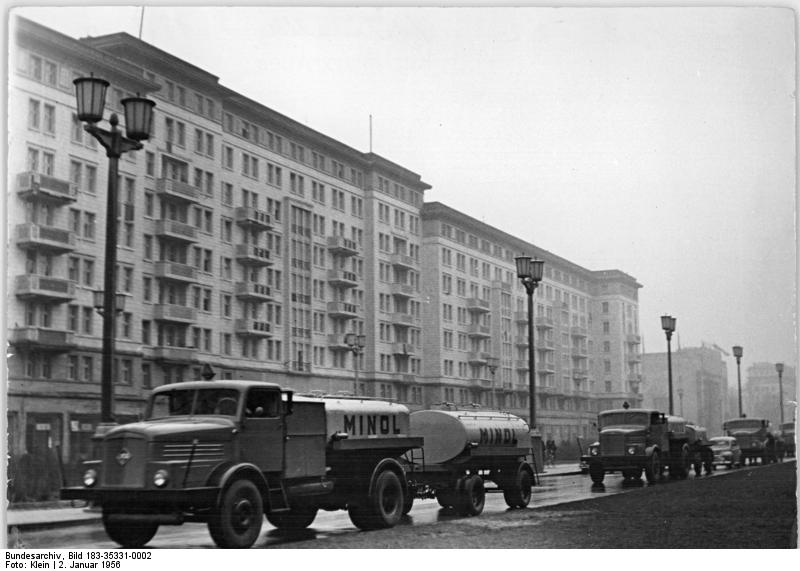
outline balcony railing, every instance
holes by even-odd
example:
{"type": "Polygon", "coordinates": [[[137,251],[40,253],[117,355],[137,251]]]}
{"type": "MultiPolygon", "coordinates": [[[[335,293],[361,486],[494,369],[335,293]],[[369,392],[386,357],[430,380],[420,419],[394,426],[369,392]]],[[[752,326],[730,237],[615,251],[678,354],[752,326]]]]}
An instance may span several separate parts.
{"type": "Polygon", "coordinates": [[[358,285],[358,276],[353,272],[340,269],[332,269],[327,271],[327,281],[332,285],[344,287],[354,287],[358,285]]]}
{"type": "Polygon", "coordinates": [[[237,335],[255,337],[271,337],[271,326],[269,322],[249,319],[236,319],[234,325],[234,330],[237,335]]]}
{"type": "Polygon", "coordinates": [[[584,326],[572,326],[570,329],[571,335],[574,337],[588,337],[588,328],[584,326]]]}
{"type": "Polygon", "coordinates": [[[353,318],[357,317],[357,307],[355,304],[339,301],[327,302],[327,310],[328,314],[334,317],[347,318],[353,318]]]}
{"type": "Polygon", "coordinates": [[[485,313],[490,311],[490,305],[489,301],[478,298],[473,297],[467,299],[466,306],[468,311],[480,313],[485,313]]]}
{"type": "Polygon", "coordinates": [[[330,349],[339,350],[350,350],[349,345],[345,341],[346,334],[341,333],[337,334],[328,334],[327,339],[327,344],[330,349]]]}
{"type": "Polygon", "coordinates": [[[627,334],[626,337],[626,341],[627,343],[636,344],[640,344],[641,342],[641,335],[635,334],[627,334]]]}
{"type": "Polygon", "coordinates": [[[30,326],[30,327],[15,328],[10,330],[9,343],[13,345],[26,347],[33,350],[37,350],[59,352],[67,351],[73,349],[77,346],[74,340],[74,335],[71,331],[51,329],[30,326]]]}
{"type": "Polygon", "coordinates": [[[399,297],[412,298],[415,294],[415,290],[414,286],[408,284],[398,283],[391,283],[390,288],[392,295],[399,297]]]}
{"type": "Polygon", "coordinates": [[[75,299],[75,284],[70,280],[48,276],[44,276],[32,274],[16,275],[15,282],[15,292],[16,296],[22,299],[26,299],[37,300],[47,302],[66,302],[75,299]]]}
{"type": "Polygon", "coordinates": [[[490,327],[482,325],[476,324],[469,324],[468,335],[472,337],[490,337],[491,335],[490,327]]]}
{"type": "Polygon", "coordinates": [[[58,254],[75,251],[76,246],[76,239],[74,233],[68,230],[31,223],[23,223],[16,226],[17,240],[17,244],[21,249],[40,250],[54,254],[58,254]]]}
{"type": "Polygon", "coordinates": [[[405,356],[412,356],[416,354],[416,347],[409,343],[402,342],[392,343],[392,354],[396,355],[405,356]]]}
{"type": "Polygon", "coordinates": [[[181,263],[168,261],[157,261],[154,266],[154,276],[157,278],[183,282],[188,283],[195,283],[198,281],[196,268],[181,263]]]}
{"type": "Polygon", "coordinates": [[[243,265],[254,266],[264,266],[272,264],[270,253],[268,249],[248,244],[237,244],[235,247],[235,256],[237,261],[243,265]]]}
{"type": "Polygon", "coordinates": [[[156,195],[163,198],[183,202],[199,202],[199,193],[196,187],[184,182],[167,178],[161,178],[156,180],[156,195]]]}
{"type": "Polygon", "coordinates": [[[400,312],[396,312],[392,314],[392,321],[394,325],[404,326],[410,326],[416,324],[418,318],[411,314],[400,312]]]}
{"type": "Polygon", "coordinates": [[[240,227],[258,231],[263,231],[271,229],[271,217],[267,212],[249,207],[237,207],[235,210],[235,221],[240,227]]]}
{"type": "Polygon", "coordinates": [[[333,253],[341,255],[350,256],[358,254],[359,250],[358,244],[354,240],[348,239],[342,236],[330,236],[327,241],[328,250],[333,253]]]}
{"type": "Polygon", "coordinates": [[[527,323],[528,319],[528,315],[526,311],[515,311],[513,315],[514,319],[515,322],[520,323],[527,323]]]}
{"type": "Polygon", "coordinates": [[[390,259],[390,263],[395,266],[404,269],[415,269],[417,266],[417,261],[411,256],[403,254],[396,253],[391,255],[390,259]]]}
{"type": "Polygon", "coordinates": [[[253,282],[237,282],[235,285],[235,296],[240,300],[252,302],[265,302],[270,301],[273,299],[270,286],[253,282]]]}
{"type": "Polygon", "coordinates": [[[17,174],[17,190],[18,196],[24,200],[51,202],[55,204],[65,204],[75,202],[77,199],[78,190],[77,185],[70,182],[70,181],[42,174],[35,172],[29,171],[17,174]]]}
{"type": "Polygon", "coordinates": [[[468,355],[468,362],[471,364],[483,365],[487,363],[488,359],[492,356],[486,352],[469,352],[468,355]]]}
{"type": "Polygon", "coordinates": [[[542,328],[554,328],[554,321],[552,317],[538,316],[540,317],[535,317],[534,322],[537,327],[542,328]]]}
{"type": "Polygon", "coordinates": [[[198,241],[196,228],[188,224],[173,220],[164,219],[162,220],[157,220],[155,226],[155,233],[157,237],[165,238],[188,243],[192,243],[198,241]]]}
{"type": "Polygon", "coordinates": [[[181,305],[171,304],[155,304],[154,309],[153,318],[158,321],[164,321],[178,323],[193,323],[197,321],[197,311],[195,308],[181,305]]]}
{"type": "Polygon", "coordinates": [[[196,348],[190,347],[159,346],[152,349],[152,355],[154,360],[159,361],[181,363],[185,364],[195,359],[197,352],[196,348]]]}

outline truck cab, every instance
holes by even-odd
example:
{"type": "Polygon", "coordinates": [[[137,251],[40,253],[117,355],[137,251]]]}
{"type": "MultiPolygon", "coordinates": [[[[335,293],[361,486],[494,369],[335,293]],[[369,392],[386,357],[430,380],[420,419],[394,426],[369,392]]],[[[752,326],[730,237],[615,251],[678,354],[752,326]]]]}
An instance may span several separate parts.
{"type": "Polygon", "coordinates": [[[755,463],[756,459],[760,458],[763,465],[769,462],[769,452],[766,445],[769,433],[770,420],[762,418],[745,418],[747,417],[728,420],[723,423],[723,431],[726,436],[730,436],[736,438],[741,450],[743,463],[755,463]]]}

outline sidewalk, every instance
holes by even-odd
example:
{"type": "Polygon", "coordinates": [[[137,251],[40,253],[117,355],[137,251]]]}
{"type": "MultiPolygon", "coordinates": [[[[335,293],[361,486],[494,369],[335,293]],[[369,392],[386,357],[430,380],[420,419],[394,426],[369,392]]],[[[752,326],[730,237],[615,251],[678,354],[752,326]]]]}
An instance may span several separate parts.
{"type": "MultiPolygon", "coordinates": [[[[10,533],[13,528],[24,529],[42,529],[98,522],[101,520],[101,512],[97,509],[82,507],[66,507],[62,505],[42,508],[28,508],[24,507],[7,509],[5,513],[6,526],[10,533]]],[[[563,463],[557,463],[555,467],[546,467],[544,471],[539,473],[539,477],[550,477],[567,475],[580,474],[580,470],[577,462],[567,462],[563,463]]]]}

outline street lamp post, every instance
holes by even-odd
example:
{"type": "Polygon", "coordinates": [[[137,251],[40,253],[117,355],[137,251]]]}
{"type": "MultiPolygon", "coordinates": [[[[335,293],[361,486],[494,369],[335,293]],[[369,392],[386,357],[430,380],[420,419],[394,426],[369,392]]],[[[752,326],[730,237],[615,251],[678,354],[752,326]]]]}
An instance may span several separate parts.
{"type": "Polygon", "coordinates": [[[684,392],[682,388],[678,388],[677,391],[679,399],[679,406],[680,416],[682,417],[684,416],[683,401],[683,396],[684,392]]]}
{"type": "Polygon", "coordinates": [[[365,335],[357,335],[354,333],[349,333],[345,335],[345,343],[353,354],[354,370],[354,396],[358,396],[359,372],[359,357],[363,352],[365,345],[365,335]]]}
{"type": "Polygon", "coordinates": [[[528,300],[528,332],[529,386],[529,416],[530,428],[533,432],[536,427],[535,378],[535,362],[534,329],[533,294],[542,278],[544,261],[533,259],[529,256],[523,255],[515,258],[516,263],[517,275],[525,288],[528,300]]]}
{"type": "Polygon", "coordinates": [[[492,377],[492,388],[493,398],[495,406],[499,409],[500,408],[498,403],[497,396],[495,380],[495,373],[497,369],[500,360],[496,357],[489,357],[486,359],[487,363],[487,367],[492,377]]]}
{"type": "Polygon", "coordinates": [[[106,91],[110,83],[102,79],[93,77],[82,77],[74,80],[78,119],[85,124],[83,129],[90,134],[106,149],[109,165],[106,218],[104,283],[102,308],[103,326],[101,380],[101,418],[98,432],[102,434],[103,428],[114,424],[113,405],[113,370],[115,327],[117,310],[116,273],[118,169],[119,159],[123,153],[143,148],[141,141],[150,138],[155,102],[141,97],[131,97],[121,100],[124,109],[126,132],[125,136],[118,128],[119,119],[115,112],[109,118],[110,130],[99,128],[96,123],[103,119],[106,91]]]}
{"type": "Polygon", "coordinates": [[[780,417],[780,422],[782,426],[784,423],[783,399],[782,380],[782,375],[784,368],[783,363],[776,363],[775,367],[778,374],[779,382],[779,395],[780,417]]]}
{"type": "Polygon", "coordinates": [[[740,346],[734,346],[732,349],[737,365],[738,394],[738,404],[739,416],[740,418],[744,417],[742,403],[741,378],[740,367],[741,359],[743,355],[743,348],[740,346]]]}
{"type": "Polygon", "coordinates": [[[669,415],[674,415],[673,390],[671,356],[671,338],[676,326],[676,318],[668,315],[662,315],[661,320],[662,328],[665,332],[667,341],[668,373],[669,409],[669,415]]]}

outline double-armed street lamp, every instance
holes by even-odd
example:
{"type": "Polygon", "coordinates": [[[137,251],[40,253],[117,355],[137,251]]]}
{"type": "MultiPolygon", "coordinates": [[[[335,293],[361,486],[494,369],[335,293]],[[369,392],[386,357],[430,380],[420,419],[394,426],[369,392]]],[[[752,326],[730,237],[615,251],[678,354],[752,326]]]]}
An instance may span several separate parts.
{"type": "Polygon", "coordinates": [[[345,343],[353,354],[354,372],[354,396],[358,396],[359,372],[359,358],[362,353],[365,346],[365,335],[358,335],[354,333],[347,333],[345,336],[345,343]]]}
{"type": "Polygon", "coordinates": [[[671,353],[671,340],[672,334],[675,330],[676,326],[676,318],[669,315],[661,315],[661,322],[662,328],[665,332],[667,341],[668,375],[668,386],[669,408],[669,414],[674,415],[673,387],[672,376],[671,353]]]}
{"type": "Polygon", "coordinates": [[[742,403],[741,380],[740,365],[743,354],[743,348],[740,346],[733,346],[732,350],[737,364],[738,395],[738,402],[739,418],[744,417],[742,403]]]}
{"type": "Polygon", "coordinates": [[[97,123],[103,119],[106,92],[110,82],[93,76],[74,79],[77,105],[77,117],[84,125],[84,130],[90,134],[105,148],[109,163],[106,218],[105,247],[104,287],[100,305],[100,292],[94,292],[94,304],[103,318],[101,381],[101,422],[98,432],[102,434],[103,428],[113,424],[113,367],[116,315],[120,309],[117,298],[116,283],[118,165],[120,156],[126,152],[142,149],[142,140],[149,139],[152,130],[154,101],[137,96],[121,99],[125,118],[125,135],[118,129],[119,119],[115,112],[109,116],[110,131],[99,127],[97,123]]]}
{"type": "Polygon", "coordinates": [[[529,364],[528,368],[529,374],[529,426],[532,431],[536,428],[535,376],[534,318],[533,303],[533,294],[542,278],[544,262],[543,260],[533,259],[529,256],[522,255],[515,258],[517,272],[517,276],[521,281],[526,290],[528,301],[528,356],[529,364]]]}
{"type": "Polygon", "coordinates": [[[778,374],[779,382],[779,395],[780,417],[780,422],[782,426],[784,423],[783,399],[782,380],[782,375],[784,368],[784,363],[776,363],[775,368],[778,374]]]}

